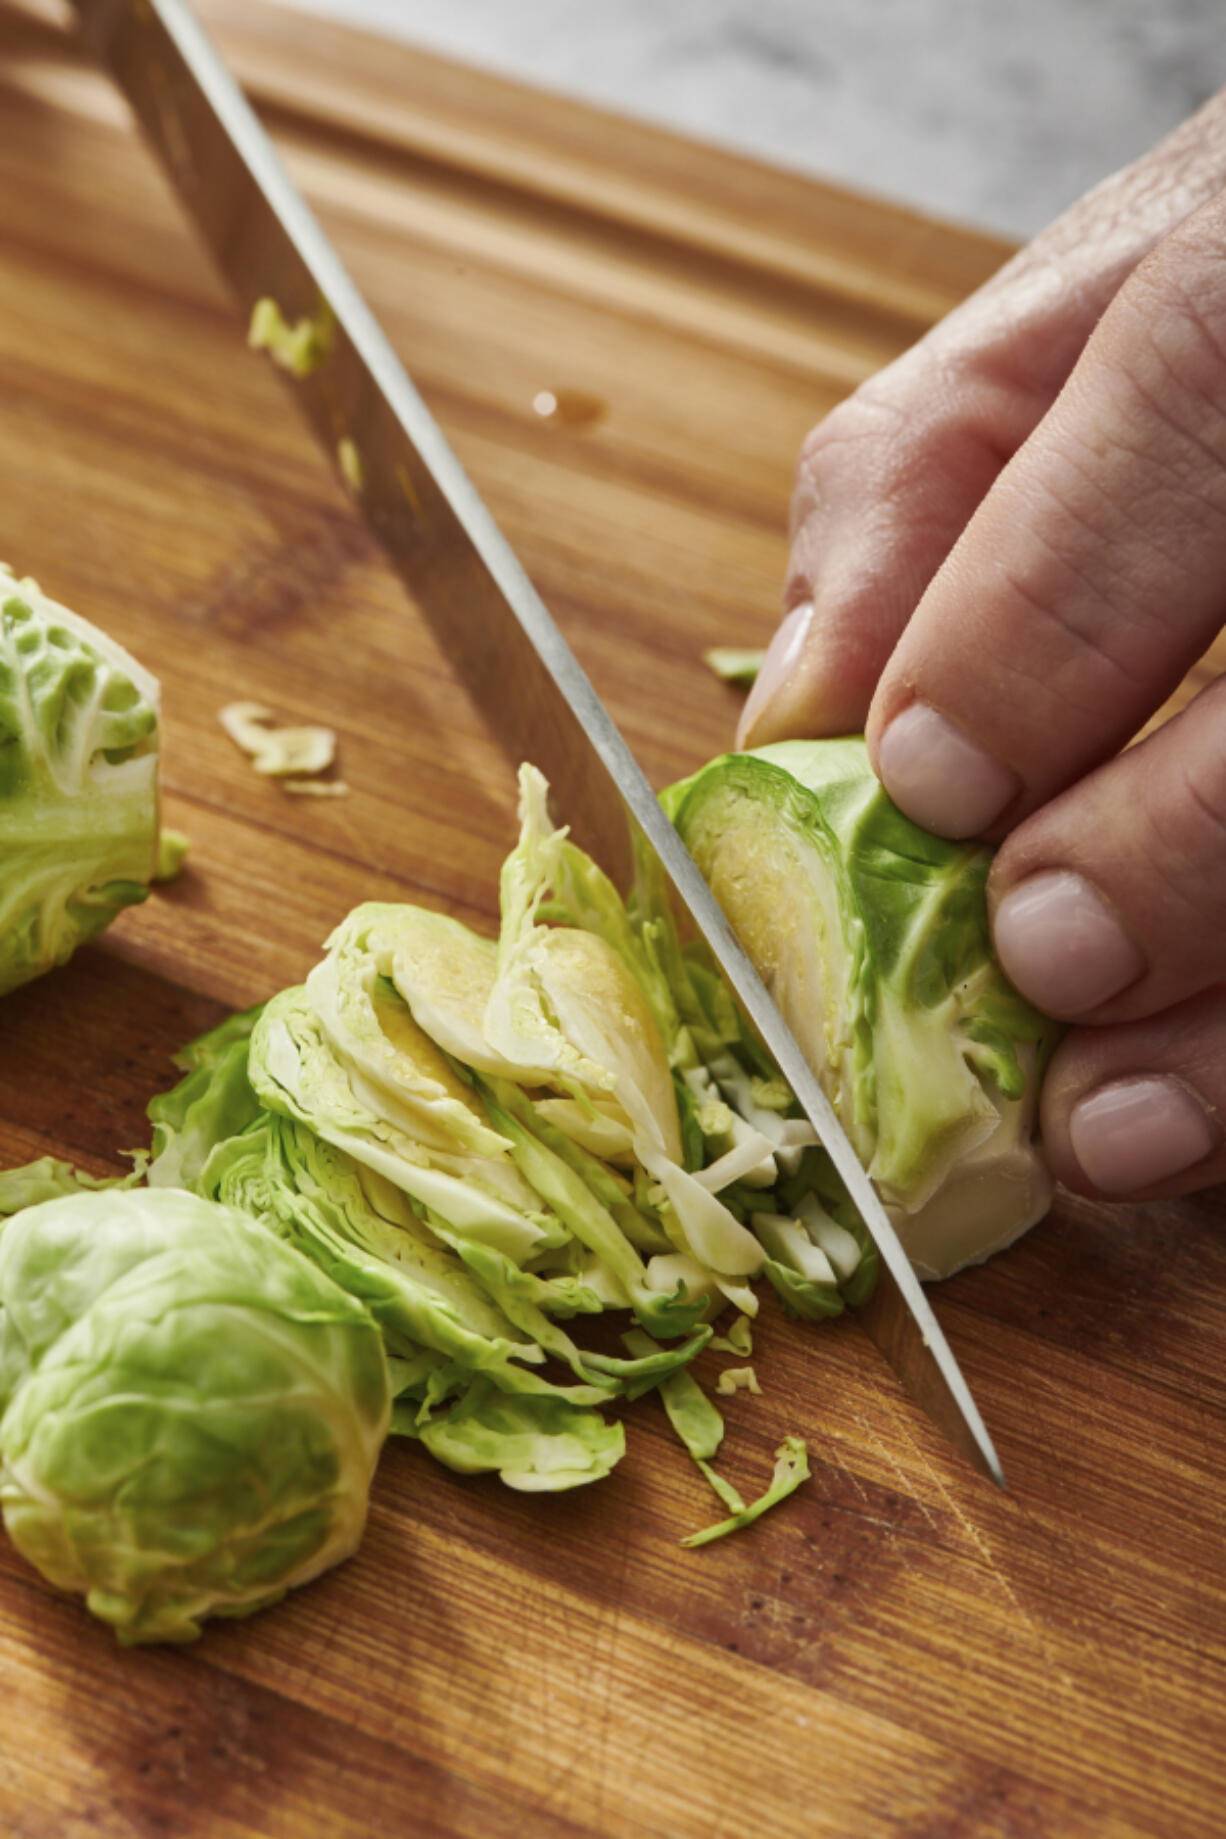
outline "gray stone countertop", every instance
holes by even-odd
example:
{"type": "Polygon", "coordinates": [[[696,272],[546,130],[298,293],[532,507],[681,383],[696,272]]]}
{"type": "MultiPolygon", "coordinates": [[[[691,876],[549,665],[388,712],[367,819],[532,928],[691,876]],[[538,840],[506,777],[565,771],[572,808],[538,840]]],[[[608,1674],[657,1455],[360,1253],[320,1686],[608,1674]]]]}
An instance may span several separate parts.
{"type": "Polygon", "coordinates": [[[426,48],[942,216],[1017,237],[1030,235],[1103,175],[1139,155],[1226,82],[1226,14],[1221,0],[599,0],[288,0],[356,25],[419,43],[426,48]]]}

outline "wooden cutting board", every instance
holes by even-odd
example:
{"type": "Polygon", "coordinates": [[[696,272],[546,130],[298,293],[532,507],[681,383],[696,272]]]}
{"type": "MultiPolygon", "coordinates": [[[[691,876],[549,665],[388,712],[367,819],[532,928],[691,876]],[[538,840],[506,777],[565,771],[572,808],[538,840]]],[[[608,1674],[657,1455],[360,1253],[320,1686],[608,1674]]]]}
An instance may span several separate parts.
{"type": "MultiPolygon", "coordinates": [[[[1013,1253],[941,1287],[936,1304],[997,1438],[1013,1491],[1000,1498],[949,1455],[851,1323],[808,1330],[765,1305],[754,1352],[766,1395],[730,1402],[727,1471],[757,1493],[785,1431],[807,1436],[814,1476],[790,1506],[737,1540],[689,1554],[678,1543],[714,1506],[649,1399],[633,1412],[629,1455],[607,1482],[570,1496],[531,1498],[439,1469],[416,1446],[388,1446],[359,1556],[269,1614],[209,1631],[192,1651],[120,1651],[107,1631],[0,1548],[0,1827],[22,1839],[155,1835],[621,1835],[1037,1835],[1220,1835],[1226,1735],[1226,1244],[1221,1197],[1112,1212],[1068,1199],[1013,1253]]],[[[194,839],[190,870],[62,972],[4,1001],[0,1053],[0,1162],[54,1151],[101,1173],[145,1137],[144,1104],[172,1078],[168,1055],[205,1025],[301,976],[335,920],[360,898],[416,898],[489,927],[498,865],[513,836],[513,780],[263,360],[257,357],[117,99],[44,18],[0,13],[0,554],[114,632],[165,685],[165,815],[194,839]],[[256,777],[217,727],[217,708],[238,695],[338,727],[348,800],[296,802],[256,777]]],[[[728,745],[737,702],[698,662],[703,645],[764,643],[775,621],[792,453],[811,422],[994,269],[1004,246],[246,0],[211,0],[203,9],[348,263],[657,784],[728,745]],[[538,415],[543,390],[568,412],[538,415]]]]}

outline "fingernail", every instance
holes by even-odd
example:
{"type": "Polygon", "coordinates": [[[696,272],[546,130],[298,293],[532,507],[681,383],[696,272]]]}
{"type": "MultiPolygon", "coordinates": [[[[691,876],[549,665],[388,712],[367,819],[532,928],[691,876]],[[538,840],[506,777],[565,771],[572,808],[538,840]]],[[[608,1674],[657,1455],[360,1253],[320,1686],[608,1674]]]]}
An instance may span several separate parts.
{"type": "Polygon", "coordinates": [[[999,816],[1020,789],[1020,779],[934,708],[916,701],[891,721],[881,740],[878,757],[882,780],[892,800],[916,823],[947,838],[963,838],[978,834],[999,816]]]}
{"type": "Polygon", "coordinates": [[[753,744],[754,731],[769,706],[791,679],[802,656],[814,611],[813,602],[806,601],[801,603],[783,620],[767,650],[756,680],[743,709],[737,730],[736,745],[740,750],[753,744]]]}
{"type": "Polygon", "coordinates": [[[1070,1133],[1073,1150],[1087,1179],[1103,1193],[1121,1195],[1148,1188],[1197,1164],[1216,1146],[1218,1135],[1203,1105],[1178,1080],[1156,1076],[1124,1080],[1108,1084],[1077,1103],[1070,1117],[1070,1133]]]}
{"type": "Polygon", "coordinates": [[[1059,1016],[1083,1015],[1136,981],[1146,968],[1145,957],[1111,907],[1089,881],[1071,870],[1037,873],[1014,887],[1002,900],[995,915],[994,942],[1005,972],[1017,989],[1040,1009],[1059,1016]]]}

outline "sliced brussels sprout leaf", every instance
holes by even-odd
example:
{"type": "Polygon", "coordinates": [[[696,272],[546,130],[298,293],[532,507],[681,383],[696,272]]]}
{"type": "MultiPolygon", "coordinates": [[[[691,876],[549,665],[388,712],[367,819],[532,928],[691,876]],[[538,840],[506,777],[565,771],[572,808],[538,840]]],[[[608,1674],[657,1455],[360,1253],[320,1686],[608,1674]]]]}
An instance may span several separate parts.
{"type": "Polygon", "coordinates": [[[647,1288],[658,1296],[685,1299],[689,1310],[697,1309],[704,1314],[716,1308],[723,1300],[720,1286],[715,1276],[688,1253],[670,1252],[649,1257],[646,1269],[647,1288]]]}
{"type": "MultiPolygon", "coordinates": [[[[734,1511],[728,1519],[683,1538],[680,1544],[691,1549],[703,1546],[751,1525],[766,1512],[789,1497],[810,1474],[805,1441],[795,1436],[788,1436],[776,1452],[776,1463],[771,1483],[765,1492],[753,1502],[734,1511]]],[[[708,1476],[714,1486],[714,1477],[708,1476]]]]}
{"type": "Polygon", "coordinates": [[[749,1318],[739,1314],[734,1321],[727,1335],[714,1335],[710,1344],[712,1351],[732,1353],[746,1359],[752,1355],[753,1349],[752,1327],[749,1318]]]}
{"type": "Polygon", "coordinates": [[[812,1240],[804,1225],[798,1219],[762,1212],[751,1216],[754,1231],[767,1253],[778,1261],[787,1264],[810,1282],[838,1293],[838,1277],[824,1250],[812,1240]]]}
{"type": "MultiPolygon", "coordinates": [[[[825,1150],[807,1147],[796,1170],[781,1180],[775,1193],[780,1213],[812,1222],[820,1216],[831,1219],[854,1240],[859,1252],[859,1260],[849,1276],[838,1275],[841,1294],[848,1306],[857,1306],[871,1296],[876,1283],[879,1259],[876,1246],[854,1207],[840,1178],[825,1150]]],[[[805,1227],[816,1244],[822,1245],[822,1239],[811,1223],[805,1227]]]]}
{"type": "Polygon", "coordinates": [[[789,1311],[809,1320],[818,1321],[840,1314],[845,1302],[835,1271],[824,1251],[815,1244],[799,1220],[789,1216],[758,1213],[751,1216],[755,1232],[767,1255],[765,1269],[768,1279],[789,1311]]]}
{"type": "Polygon", "coordinates": [[[777,1075],[766,1076],[752,1071],[752,1060],[746,1065],[739,1042],[735,1051],[726,1046],[709,1056],[703,1071],[707,1079],[746,1129],[765,1139],[770,1146],[779,1167],[786,1171],[797,1166],[805,1148],[817,1143],[816,1133],[806,1119],[784,1115],[796,1105],[789,1089],[777,1075]]]}
{"type": "Polygon", "coordinates": [[[770,1142],[758,1132],[734,1117],[731,1130],[733,1146],[716,1160],[695,1173],[695,1179],[711,1193],[716,1193],[740,1181],[749,1187],[774,1188],[777,1175],[770,1142]]]}
{"type": "Polygon", "coordinates": [[[254,350],[266,350],[274,363],[300,379],[310,376],[325,365],[332,353],[334,335],[334,319],[330,308],[323,302],[314,315],[301,317],[291,325],[278,302],[270,297],[262,297],[255,303],[248,328],[248,346],[254,350]]]}
{"type": "Polygon", "coordinates": [[[706,1307],[705,1297],[689,1298],[680,1282],[667,1293],[651,1285],[640,1253],[576,1167],[542,1139],[531,1121],[531,1107],[511,1082],[494,1081],[484,1086],[488,1111],[497,1128],[513,1142],[517,1165],[538,1194],[581,1243],[587,1246],[617,1278],[642,1324],[663,1337],[688,1334],[706,1307]]]}
{"type": "Polygon", "coordinates": [[[285,726],[277,724],[272,710],[257,702],[237,701],[219,710],[218,720],[234,743],[250,757],[255,771],[264,776],[282,777],[322,772],[334,763],[337,738],[333,729],[320,725],[285,726]]]}
{"type": "Polygon", "coordinates": [[[840,1225],[823,1208],[811,1192],[801,1200],[797,1208],[796,1216],[816,1248],[824,1255],[840,1288],[844,1290],[857,1274],[863,1255],[862,1246],[855,1234],[840,1225]]]}
{"type": "Polygon", "coordinates": [[[538,1363],[545,1357],[534,1340],[524,1341],[461,1261],[405,1206],[394,1223],[377,1213],[362,1183],[360,1165],[298,1123],[267,1113],[259,1124],[219,1147],[208,1160],[201,1185],[206,1195],[254,1214],[366,1306],[382,1328],[389,1353],[406,1359],[426,1348],[473,1371],[502,1370],[512,1361],[538,1363]]]}
{"type": "Polygon", "coordinates": [[[680,1127],[667,1048],[649,1001],[630,960],[599,932],[542,924],[538,912],[557,879],[566,837],[549,822],[545,781],[532,767],[521,769],[521,832],[519,844],[504,863],[498,969],[485,1014],[485,1037],[507,1060],[521,1067],[520,1083],[550,1083],[576,1097],[615,1099],[632,1128],[638,1160],[648,1145],[676,1163],[681,1155],[680,1127]],[[533,1067],[549,1069],[544,1081],[532,1076],[533,1067]]]}
{"type": "Polygon", "coordinates": [[[710,1338],[710,1327],[699,1327],[678,1347],[653,1351],[648,1364],[582,1349],[541,1307],[541,1280],[532,1273],[525,1272],[492,1247],[451,1234],[442,1220],[431,1220],[434,1231],[451,1242],[458,1254],[499,1304],[507,1318],[546,1353],[567,1366],[583,1382],[605,1386],[611,1394],[622,1389],[623,1381],[673,1370],[693,1358],[710,1338]]]}
{"type": "Polygon", "coordinates": [[[813,1282],[788,1264],[767,1257],[763,1269],[769,1282],[788,1313],[809,1321],[820,1322],[842,1313],[845,1300],[836,1287],[813,1282]]]}
{"type": "Polygon", "coordinates": [[[702,1170],[706,1162],[711,1138],[716,1137],[716,1154],[724,1146],[720,1139],[730,1129],[731,1115],[722,1106],[717,1117],[702,1103],[686,1079],[675,1074],[674,1083],[681,1131],[682,1165],[690,1173],[702,1170]]]}
{"type": "MultiPolygon", "coordinates": [[[[645,1166],[658,1182],[669,1205],[662,1212],[663,1221],[678,1250],[689,1254],[703,1267],[713,1273],[722,1288],[728,1279],[739,1292],[743,1287],[735,1281],[751,1276],[761,1269],[763,1259],[762,1246],[717,1197],[709,1192],[697,1177],[654,1151],[640,1154],[645,1166]]],[[[745,1313],[756,1313],[754,1304],[745,1313]]]]}
{"type": "Polygon", "coordinates": [[[146,1113],[153,1125],[152,1156],[147,1176],[149,1186],[197,1189],[203,1167],[215,1146],[238,1134],[261,1114],[262,1108],[249,1080],[248,1067],[249,1036],[262,1010],[258,1007],[232,1016],[181,1051],[176,1058],[186,1075],[173,1089],[150,1100],[146,1113]]]}
{"type": "MultiPolygon", "coordinates": [[[[718,1451],[724,1435],[724,1422],[720,1413],[688,1370],[682,1369],[629,1390],[629,1396],[636,1397],[653,1386],[658,1389],[671,1425],[689,1453],[697,1461],[711,1459],[718,1451]]],[[[622,1342],[632,1355],[645,1360],[651,1355],[653,1348],[652,1338],[641,1329],[632,1329],[622,1333],[622,1342]]]]}
{"type": "Polygon", "coordinates": [[[734,1515],[743,1515],[746,1509],[746,1505],[741,1495],[734,1485],[716,1472],[707,1460],[698,1460],[697,1466],[723,1505],[734,1515]]]}
{"type": "MultiPolygon", "coordinates": [[[[371,937],[381,975],[389,979],[408,1006],[419,1027],[456,1063],[487,1075],[517,1078],[523,1069],[496,1051],[485,1036],[485,1016],[498,971],[498,946],[451,917],[413,906],[388,907],[385,918],[371,937]]],[[[551,1077],[548,1067],[530,1069],[529,1084],[547,1086],[551,1077]]]]}
{"type": "Polygon", "coordinates": [[[83,1191],[97,1191],[114,1188],[125,1189],[137,1186],[143,1180],[143,1169],[138,1167],[119,1177],[93,1177],[65,1161],[48,1155],[27,1164],[0,1171],[0,1220],[40,1203],[83,1191]]]}
{"type": "Polygon", "coordinates": [[[595,1159],[629,1168],[634,1166],[633,1134],[622,1112],[611,1103],[580,1102],[570,1098],[546,1097],[534,1100],[533,1111],[539,1121],[554,1126],[557,1131],[595,1159]]]}
{"type": "Polygon", "coordinates": [[[621,1424],[608,1422],[597,1413],[556,1398],[500,1395],[484,1378],[478,1378],[448,1411],[421,1424],[418,1432],[425,1447],[440,1461],[463,1474],[497,1471],[505,1485],[526,1492],[560,1491],[598,1480],[608,1473],[625,1453],[625,1433],[621,1424]]]}
{"type": "Polygon", "coordinates": [[[333,1053],[302,985],[274,996],[264,1010],[252,1036],[249,1069],[254,1089],[264,1105],[307,1124],[315,1133],[378,1172],[461,1233],[496,1247],[519,1263],[565,1240],[566,1229],[537,1209],[537,1196],[519,1179],[509,1159],[453,1156],[432,1152],[396,1124],[371,1111],[356,1097],[343,1067],[333,1053]]]}
{"type": "MultiPolygon", "coordinates": [[[[687,1369],[670,1375],[657,1382],[661,1399],[672,1427],[714,1492],[729,1511],[736,1513],[744,1510],[744,1503],[736,1488],[711,1468],[710,1461],[718,1452],[725,1430],[723,1417],[687,1369]]],[[[651,1338],[636,1328],[622,1335],[623,1342],[632,1353],[646,1352],[651,1338]]],[[[635,1397],[647,1387],[628,1388],[629,1397],[635,1397]]]]}
{"type": "Polygon", "coordinates": [[[182,873],[191,849],[190,839],[184,832],[170,828],[163,828],[159,837],[156,863],[152,879],[160,884],[174,880],[182,873]]]}
{"type": "Polygon", "coordinates": [[[490,1127],[469,1085],[459,1077],[448,1057],[416,1022],[406,1000],[378,967],[385,933],[394,928],[397,909],[370,903],[354,910],[329,938],[326,957],[309,974],[304,988],[332,1049],[344,1067],[355,1095],[377,1116],[396,1122],[410,1135],[432,1150],[498,1156],[508,1147],[490,1127]]]}
{"type": "Polygon", "coordinates": [[[670,1046],[681,1027],[677,1003],[665,972],[645,943],[623,900],[602,870],[581,850],[565,839],[558,850],[550,889],[535,911],[538,919],[598,936],[625,964],[642,988],[665,1046],[670,1046]]]}
{"type": "MultiPolygon", "coordinates": [[[[585,1147],[573,1133],[555,1123],[556,1115],[549,1103],[532,1099],[511,1081],[494,1080],[481,1087],[488,1111],[501,1110],[505,1130],[508,1115],[573,1171],[612,1218],[631,1246],[643,1254],[668,1250],[670,1243],[656,1216],[635,1204],[632,1186],[585,1147]]],[[[526,1147],[521,1133],[513,1138],[522,1155],[526,1147]]],[[[619,1262],[611,1259],[608,1267],[616,1272],[619,1262]]],[[[600,1244],[592,1243],[592,1250],[602,1255],[600,1244]]],[[[543,1199],[546,1191],[538,1189],[543,1199]]]]}
{"type": "Polygon", "coordinates": [[[748,688],[754,683],[760,670],[765,654],[764,649],[721,647],[712,647],[702,653],[703,661],[712,672],[722,680],[738,687],[748,688]]]}

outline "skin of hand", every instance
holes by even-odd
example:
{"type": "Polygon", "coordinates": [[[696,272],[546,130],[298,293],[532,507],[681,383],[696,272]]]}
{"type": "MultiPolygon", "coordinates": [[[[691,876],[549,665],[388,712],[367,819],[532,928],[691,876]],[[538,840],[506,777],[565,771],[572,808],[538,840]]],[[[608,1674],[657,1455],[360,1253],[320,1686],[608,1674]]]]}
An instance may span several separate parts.
{"type": "Polygon", "coordinates": [[[785,616],[742,717],[738,745],[865,730],[875,768],[900,808],[935,833],[1000,841],[988,887],[997,952],[1019,990],[1070,1025],[1043,1086],[1042,1131],[1055,1175],[1081,1194],[1148,1199],[1190,1192],[1226,1177],[1226,677],[1141,743],[1121,753],[1226,622],[1226,91],[1142,160],[1092,191],[910,351],[839,406],[807,439],[798,466],[785,616]]]}

